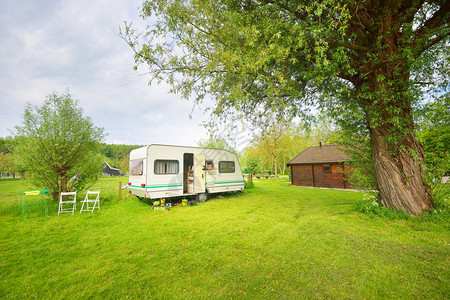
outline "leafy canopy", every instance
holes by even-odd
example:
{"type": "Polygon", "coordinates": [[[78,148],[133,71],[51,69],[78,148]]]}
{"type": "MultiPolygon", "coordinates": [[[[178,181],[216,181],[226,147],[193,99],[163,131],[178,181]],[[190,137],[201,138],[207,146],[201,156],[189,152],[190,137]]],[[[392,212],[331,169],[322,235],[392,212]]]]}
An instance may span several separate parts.
{"type": "Polygon", "coordinates": [[[263,123],[267,112],[274,111],[283,114],[304,116],[311,104],[335,108],[344,112],[359,105],[367,114],[368,121],[373,127],[388,122],[398,128],[403,128],[408,121],[399,117],[400,111],[394,104],[413,94],[424,90],[414,88],[414,83],[427,83],[431,86],[448,84],[448,66],[442,58],[449,32],[448,26],[443,25],[448,18],[449,3],[442,1],[344,1],[334,0],[318,1],[222,0],[210,1],[203,0],[181,1],[153,0],[144,2],[141,13],[143,17],[155,23],[146,32],[138,33],[128,23],[120,32],[134,50],[137,65],[147,64],[153,80],[165,80],[178,92],[188,98],[195,96],[200,102],[208,93],[216,103],[210,110],[218,118],[244,117],[263,123]]]}

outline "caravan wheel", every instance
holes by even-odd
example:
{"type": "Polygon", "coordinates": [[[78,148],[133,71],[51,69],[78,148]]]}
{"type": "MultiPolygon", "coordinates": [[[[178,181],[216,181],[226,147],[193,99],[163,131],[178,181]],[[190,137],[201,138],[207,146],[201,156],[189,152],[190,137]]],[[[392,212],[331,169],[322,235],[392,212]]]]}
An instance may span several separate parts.
{"type": "Polygon", "coordinates": [[[208,194],[206,192],[204,193],[199,193],[197,196],[197,200],[200,202],[205,202],[207,199],[208,198],[208,194]]]}

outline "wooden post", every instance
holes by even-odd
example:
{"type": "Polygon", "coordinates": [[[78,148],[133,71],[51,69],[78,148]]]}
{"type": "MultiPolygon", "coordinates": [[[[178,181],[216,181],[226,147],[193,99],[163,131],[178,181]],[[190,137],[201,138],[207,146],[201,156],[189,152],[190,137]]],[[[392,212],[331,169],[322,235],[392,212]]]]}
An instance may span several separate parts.
{"type": "Polygon", "coordinates": [[[121,199],[121,189],[122,185],[121,181],[119,181],[119,185],[118,198],[121,199]]]}

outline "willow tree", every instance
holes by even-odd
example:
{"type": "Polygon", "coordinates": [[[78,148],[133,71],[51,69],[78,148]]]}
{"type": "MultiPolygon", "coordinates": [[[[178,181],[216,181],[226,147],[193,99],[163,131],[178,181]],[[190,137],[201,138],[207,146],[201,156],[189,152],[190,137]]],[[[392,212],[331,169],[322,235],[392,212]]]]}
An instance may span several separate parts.
{"type": "Polygon", "coordinates": [[[449,1],[399,0],[386,1],[376,0],[319,0],[315,1],[233,0],[153,0],[142,3],[141,14],[151,25],[143,32],[138,32],[127,23],[120,33],[135,51],[136,69],[140,65],[148,65],[152,80],[165,80],[177,92],[188,98],[194,97],[199,103],[207,94],[214,102],[212,115],[219,118],[244,117],[262,120],[268,110],[282,115],[299,116],[311,105],[342,107],[349,111],[362,111],[365,125],[369,132],[381,201],[385,206],[403,210],[411,214],[418,214],[433,207],[428,185],[424,183],[424,159],[422,147],[415,137],[412,110],[418,94],[422,90],[415,87],[416,83],[433,84],[444,75],[436,75],[437,71],[449,71],[437,65],[447,53],[449,30],[449,1]]]}
{"type": "Polygon", "coordinates": [[[48,189],[56,201],[59,191],[64,192],[74,190],[80,190],[87,187],[97,180],[103,165],[103,160],[99,148],[99,144],[104,138],[103,128],[95,127],[90,117],[83,116],[83,111],[76,100],[73,100],[69,93],[61,94],[51,93],[40,107],[27,104],[23,117],[22,126],[16,126],[15,136],[18,141],[16,151],[26,170],[26,174],[35,186],[48,189]]]}

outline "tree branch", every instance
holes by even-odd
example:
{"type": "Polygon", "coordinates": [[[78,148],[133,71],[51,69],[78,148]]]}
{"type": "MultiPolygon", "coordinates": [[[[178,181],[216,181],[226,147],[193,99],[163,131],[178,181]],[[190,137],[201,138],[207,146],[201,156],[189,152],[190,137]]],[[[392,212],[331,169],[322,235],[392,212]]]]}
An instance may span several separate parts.
{"type": "Polygon", "coordinates": [[[450,32],[445,33],[447,34],[442,35],[438,35],[434,38],[423,44],[421,48],[420,46],[419,49],[417,52],[417,57],[430,48],[444,39],[445,37],[450,36],[450,32]]]}
{"type": "Polygon", "coordinates": [[[432,32],[447,24],[448,24],[450,20],[450,2],[446,0],[442,5],[439,10],[435,12],[433,16],[424,23],[423,26],[415,30],[413,40],[417,47],[416,48],[417,57],[421,55],[424,51],[441,40],[444,37],[448,35],[447,33],[440,38],[434,39],[429,43],[421,43],[421,39],[425,38],[428,35],[434,33],[432,32]],[[418,45],[424,45],[421,47],[418,45]]]}

